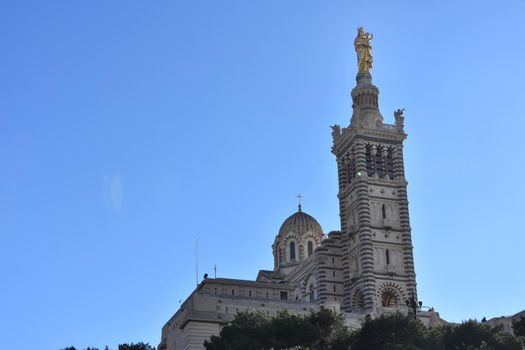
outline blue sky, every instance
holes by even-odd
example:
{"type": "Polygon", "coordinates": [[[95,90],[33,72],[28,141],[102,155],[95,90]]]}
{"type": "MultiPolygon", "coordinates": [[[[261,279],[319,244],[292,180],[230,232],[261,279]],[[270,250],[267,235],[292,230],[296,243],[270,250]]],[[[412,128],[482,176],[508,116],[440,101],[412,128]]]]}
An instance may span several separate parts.
{"type": "Polygon", "coordinates": [[[380,107],[387,123],[393,123],[392,110],[405,107],[406,129],[405,159],[419,296],[425,305],[433,306],[449,321],[505,315],[523,310],[525,229],[522,223],[525,169],[523,152],[525,57],[525,2],[318,1],[17,1],[0,3],[0,280],[0,329],[4,348],[58,349],[67,345],[115,348],[118,343],[143,341],[158,345],[161,328],[195,286],[194,251],[196,237],[200,242],[200,271],[212,274],[215,263],[220,277],[255,279],[258,270],[272,268],[271,245],[282,221],[296,210],[296,193],[303,193],[303,209],[316,218],[326,232],[339,228],[336,175],[329,125],[348,124],[351,112],[350,92],[355,83],[356,61],[353,43],[358,25],[375,34],[373,80],[380,90],[380,107]]]}

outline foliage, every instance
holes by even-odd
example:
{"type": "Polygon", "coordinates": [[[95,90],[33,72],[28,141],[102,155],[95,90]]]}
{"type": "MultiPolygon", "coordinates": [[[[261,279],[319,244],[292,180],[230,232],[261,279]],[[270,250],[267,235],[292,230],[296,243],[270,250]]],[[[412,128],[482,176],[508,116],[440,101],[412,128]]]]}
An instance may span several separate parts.
{"type": "MultiPolygon", "coordinates": [[[[120,344],[118,346],[118,350],[155,350],[155,347],[150,346],[148,343],[144,343],[140,342],[139,343],[133,344],[134,343],[126,344],[128,343],[120,344]]],[[[77,350],[75,347],[71,346],[61,349],[62,350],[77,350]]],[[[98,348],[92,347],[88,347],[83,350],[99,350],[98,348]]],[[[104,349],[105,350],[109,350],[108,346],[106,345],[104,349]]]]}
{"type": "MultiPolygon", "coordinates": [[[[491,328],[486,324],[471,320],[459,324],[432,328],[426,328],[420,321],[399,313],[379,317],[374,319],[367,317],[361,328],[353,332],[344,326],[343,317],[325,308],[317,312],[312,312],[306,315],[294,315],[286,311],[279,312],[273,319],[260,312],[239,312],[233,321],[223,325],[219,336],[213,336],[203,344],[207,350],[243,350],[247,349],[260,350],[279,349],[296,350],[521,350],[525,349],[525,337],[516,336],[497,327],[491,328]]],[[[141,342],[134,344],[120,344],[117,350],[154,350],[156,348],[141,342]]],[[[525,316],[513,324],[514,332],[519,336],[525,327],[525,316]]],[[[61,350],[78,350],[74,347],[70,346],[61,350]]],[[[87,348],[86,350],[98,350],[95,348],[87,348]]]]}
{"type": "Polygon", "coordinates": [[[119,344],[118,349],[119,350],[155,350],[155,347],[150,346],[149,343],[145,343],[139,342],[140,343],[132,344],[134,343],[129,344],[125,343],[123,344],[119,344]]]}
{"type": "Polygon", "coordinates": [[[275,318],[269,318],[261,312],[242,312],[237,314],[234,320],[223,327],[219,337],[213,335],[210,340],[204,343],[206,350],[223,350],[260,349],[335,349],[344,349],[344,337],[350,335],[343,324],[342,318],[330,310],[323,308],[318,312],[312,312],[307,315],[293,315],[286,311],[279,312],[275,318]]]}
{"type": "Polygon", "coordinates": [[[509,333],[504,331],[499,327],[492,328],[486,324],[480,323],[474,320],[469,320],[459,325],[453,326],[446,326],[442,328],[445,349],[450,349],[467,350],[474,349],[497,350],[522,350],[523,346],[522,341],[518,338],[509,333]]]}
{"type": "Polygon", "coordinates": [[[471,320],[458,325],[449,325],[441,327],[427,328],[419,321],[399,313],[379,317],[375,319],[367,318],[363,324],[361,329],[351,332],[345,327],[342,318],[329,310],[323,309],[303,316],[292,315],[285,311],[280,313],[273,319],[259,312],[243,312],[238,314],[232,322],[224,325],[219,336],[214,336],[204,344],[207,350],[275,349],[316,350],[457,350],[520,350],[525,349],[522,338],[513,335],[497,327],[493,328],[471,320]]]}
{"type": "Polygon", "coordinates": [[[405,350],[426,349],[431,350],[436,349],[442,349],[442,343],[439,332],[433,329],[426,329],[419,321],[399,313],[389,315],[383,315],[375,319],[367,318],[363,324],[361,329],[355,332],[352,337],[351,342],[352,349],[367,350],[382,349],[395,350],[405,350]]]}

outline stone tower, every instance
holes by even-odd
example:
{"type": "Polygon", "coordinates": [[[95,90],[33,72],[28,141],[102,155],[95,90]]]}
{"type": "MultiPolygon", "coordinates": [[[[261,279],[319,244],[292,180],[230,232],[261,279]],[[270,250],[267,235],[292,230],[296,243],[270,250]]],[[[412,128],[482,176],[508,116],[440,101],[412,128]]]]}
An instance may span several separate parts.
{"type": "Polygon", "coordinates": [[[332,152],[336,157],[338,169],[340,215],[342,239],[342,257],[344,289],[342,307],[348,312],[379,314],[392,309],[406,309],[409,304],[415,304],[417,300],[416,285],[407,197],[407,184],[404,172],[403,145],[406,135],[403,129],[404,119],[402,110],[398,110],[394,113],[395,125],[385,124],[379,109],[378,99],[379,89],[373,85],[370,70],[372,65],[371,46],[372,36],[360,28],[355,43],[358,59],[358,70],[355,87],[352,91],[353,112],[349,126],[343,129],[338,125],[332,126],[333,145],[332,152]]]}

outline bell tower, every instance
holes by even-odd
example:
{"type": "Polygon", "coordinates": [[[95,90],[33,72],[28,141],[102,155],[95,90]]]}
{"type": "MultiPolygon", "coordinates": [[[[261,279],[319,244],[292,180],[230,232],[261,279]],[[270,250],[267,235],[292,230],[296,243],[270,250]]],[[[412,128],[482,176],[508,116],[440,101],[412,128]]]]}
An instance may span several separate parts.
{"type": "Polygon", "coordinates": [[[403,110],[394,111],[395,124],[386,124],[379,110],[379,90],[372,82],[370,71],[372,67],[372,35],[359,28],[357,36],[354,42],[358,61],[358,69],[355,88],[351,91],[353,113],[348,127],[332,126],[333,145],[332,152],[336,157],[338,170],[340,215],[342,238],[342,256],[344,288],[344,298],[342,306],[347,312],[379,314],[394,309],[406,310],[408,304],[417,301],[417,296],[412,244],[403,156],[403,143],[405,139],[403,110]]]}

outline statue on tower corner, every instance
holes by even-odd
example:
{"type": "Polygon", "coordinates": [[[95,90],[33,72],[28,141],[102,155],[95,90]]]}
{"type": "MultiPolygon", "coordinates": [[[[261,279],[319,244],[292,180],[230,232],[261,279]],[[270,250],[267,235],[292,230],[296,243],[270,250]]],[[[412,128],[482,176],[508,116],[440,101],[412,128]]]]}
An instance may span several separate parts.
{"type": "Polygon", "coordinates": [[[402,108],[404,109],[398,109],[394,111],[394,116],[396,125],[401,127],[404,126],[404,110],[406,109],[402,108]]]}
{"type": "Polygon", "coordinates": [[[372,49],[371,42],[373,38],[373,35],[364,31],[363,27],[359,27],[357,30],[358,32],[354,42],[355,49],[357,54],[358,66],[358,73],[364,73],[369,74],[372,67],[372,49]]]}

